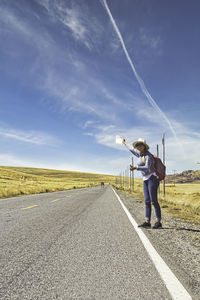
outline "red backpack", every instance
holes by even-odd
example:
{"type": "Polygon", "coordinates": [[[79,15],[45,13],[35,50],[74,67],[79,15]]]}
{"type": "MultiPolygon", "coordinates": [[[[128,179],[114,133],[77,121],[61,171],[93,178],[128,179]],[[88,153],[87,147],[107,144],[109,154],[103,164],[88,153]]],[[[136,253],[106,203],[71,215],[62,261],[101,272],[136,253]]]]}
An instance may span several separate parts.
{"type": "Polygon", "coordinates": [[[166,175],[166,168],[162,161],[161,160],[161,159],[156,156],[152,154],[152,155],[154,159],[154,168],[153,166],[154,171],[156,174],[159,180],[160,181],[164,180],[164,179],[166,175]]]}

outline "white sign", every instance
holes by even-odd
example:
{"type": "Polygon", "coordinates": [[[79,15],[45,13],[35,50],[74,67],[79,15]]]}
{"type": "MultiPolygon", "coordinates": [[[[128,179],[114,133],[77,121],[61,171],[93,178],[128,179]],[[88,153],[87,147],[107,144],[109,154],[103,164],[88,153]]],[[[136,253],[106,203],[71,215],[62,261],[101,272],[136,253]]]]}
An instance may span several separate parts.
{"type": "Polygon", "coordinates": [[[121,137],[117,135],[116,138],[116,144],[122,144],[122,137],[121,137]]]}

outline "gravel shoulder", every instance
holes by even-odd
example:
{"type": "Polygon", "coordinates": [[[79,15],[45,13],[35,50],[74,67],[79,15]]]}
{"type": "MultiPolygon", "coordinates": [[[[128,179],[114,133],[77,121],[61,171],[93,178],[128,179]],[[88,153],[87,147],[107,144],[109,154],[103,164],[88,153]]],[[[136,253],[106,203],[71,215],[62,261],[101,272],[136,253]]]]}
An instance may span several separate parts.
{"type": "MultiPolygon", "coordinates": [[[[163,229],[156,230],[150,229],[143,229],[146,235],[154,247],[177,277],[188,291],[192,297],[192,299],[199,299],[200,291],[200,225],[192,223],[188,223],[173,216],[168,215],[164,209],[162,209],[162,219],[163,229]]],[[[138,224],[142,223],[144,220],[144,202],[125,193],[126,192],[117,191],[119,196],[138,224]]],[[[152,209],[152,224],[154,223],[155,219],[154,209],[152,209]]]]}

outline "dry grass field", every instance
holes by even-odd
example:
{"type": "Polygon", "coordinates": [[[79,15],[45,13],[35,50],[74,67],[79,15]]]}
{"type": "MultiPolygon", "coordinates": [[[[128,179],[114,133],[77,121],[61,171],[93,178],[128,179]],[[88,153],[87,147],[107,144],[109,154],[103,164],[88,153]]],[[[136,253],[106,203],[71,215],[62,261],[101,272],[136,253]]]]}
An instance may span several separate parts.
{"type": "MultiPolygon", "coordinates": [[[[196,182],[194,183],[190,183],[174,184],[166,184],[165,189],[165,197],[163,197],[163,183],[160,184],[159,202],[162,209],[167,211],[170,214],[185,220],[193,222],[200,224],[200,182],[196,182]]],[[[143,198],[143,183],[141,179],[135,179],[135,187],[133,192],[128,189],[124,190],[128,193],[144,201],[143,198]]],[[[122,188],[118,185],[114,185],[119,189],[122,188]]]]}
{"type": "Polygon", "coordinates": [[[115,176],[96,174],[79,172],[65,171],[46,169],[18,167],[12,167],[0,166],[0,198],[4,198],[21,195],[35,194],[36,193],[51,192],[76,188],[81,188],[100,185],[102,181],[106,184],[110,183],[112,185],[115,181],[115,176]]]}
{"type": "Polygon", "coordinates": [[[185,183],[181,184],[175,184],[175,186],[170,184],[166,184],[166,194],[164,198],[162,195],[162,184],[161,186],[160,201],[162,206],[168,210],[171,213],[179,217],[189,221],[200,223],[200,183],[185,183]]]}
{"type": "MultiPolygon", "coordinates": [[[[116,176],[97,174],[79,172],[65,171],[46,169],[18,167],[10,167],[2,166],[0,169],[0,198],[4,198],[16,196],[47,192],[51,192],[71,189],[76,188],[80,188],[98,186],[102,181],[106,184],[113,184],[117,189],[122,189],[119,184],[116,186],[116,176]]],[[[195,183],[176,183],[175,186],[171,183],[166,184],[166,193],[164,198],[162,194],[162,182],[160,185],[159,201],[162,208],[171,214],[190,221],[200,223],[200,182],[195,181],[195,183]]],[[[140,198],[143,202],[143,183],[141,179],[135,179],[135,183],[134,192],[129,190],[128,187],[125,191],[135,197],[140,198]]]]}

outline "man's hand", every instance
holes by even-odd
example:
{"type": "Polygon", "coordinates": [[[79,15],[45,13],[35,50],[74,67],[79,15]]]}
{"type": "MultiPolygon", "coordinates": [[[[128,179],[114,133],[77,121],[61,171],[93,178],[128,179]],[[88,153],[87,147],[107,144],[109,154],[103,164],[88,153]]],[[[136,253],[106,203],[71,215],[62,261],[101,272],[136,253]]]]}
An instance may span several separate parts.
{"type": "Polygon", "coordinates": [[[122,138],[122,142],[125,146],[127,144],[124,138],[122,138]]]}
{"type": "Polygon", "coordinates": [[[138,168],[135,166],[130,165],[130,171],[133,171],[138,168]]]}

